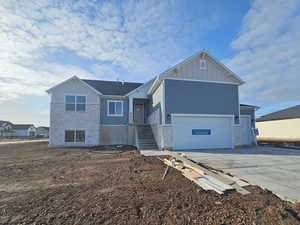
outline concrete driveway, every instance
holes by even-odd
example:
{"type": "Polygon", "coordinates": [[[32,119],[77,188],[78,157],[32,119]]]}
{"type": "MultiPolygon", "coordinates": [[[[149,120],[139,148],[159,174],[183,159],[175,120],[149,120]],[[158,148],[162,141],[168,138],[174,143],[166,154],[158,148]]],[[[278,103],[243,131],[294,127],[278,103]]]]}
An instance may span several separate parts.
{"type": "Polygon", "coordinates": [[[44,142],[48,142],[50,140],[46,139],[40,139],[38,140],[30,140],[14,141],[4,142],[0,142],[0,146],[1,145],[17,144],[32,143],[44,142]]]}
{"type": "MultiPolygon", "coordinates": [[[[205,164],[232,174],[247,181],[252,184],[261,186],[270,190],[279,196],[284,199],[295,200],[300,202],[300,150],[257,146],[253,147],[249,147],[234,149],[210,150],[180,151],[176,152],[185,152],[187,156],[197,162],[205,164]]],[[[174,154],[174,152],[169,152],[169,154],[174,154]]],[[[151,154],[155,154],[153,151],[151,154]]],[[[168,152],[164,152],[165,155],[168,152]]]]}

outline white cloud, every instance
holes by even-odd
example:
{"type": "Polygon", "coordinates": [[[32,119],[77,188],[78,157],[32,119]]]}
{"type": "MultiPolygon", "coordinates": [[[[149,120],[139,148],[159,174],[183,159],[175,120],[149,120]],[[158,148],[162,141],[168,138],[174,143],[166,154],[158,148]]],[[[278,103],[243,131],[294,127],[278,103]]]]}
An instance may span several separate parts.
{"type": "Polygon", "coordinates": [[[243,100],[249,103],[264,104],[275,104],[280,102],[300,100],[299,82],[300,58],[300,1],[296,0],[255,0],[244,19],[241,31],[236,40],[232,41],[232,46],[237,52],[234,57],[226,62],[237,73],[242,76],[247,83],[241,87],[241,96],[243,100]]]}
{"type": "MultiPolygon", "coordinates": [[[[77,1],[17,0],[1,1],[0,8],[0,100],[7,100],[30,94],[37,95],[43,95],[45,89],[73,74],[93,78],[98,71],[101,79],[108,71],[113,78],[117,77],[114,66],[119,67],[128,72],[126,80],[147,80],[176,59],[180,48],[175,38],[180,28],[180,24],[178,24],[176,11],[181,7],[176,7],[177,2],[170,0],[162,1],[156,0],[136,1],[132,0],[124,1],[89,1],[81,0],[77,1]],[[67,65],[62,62],[54,62],[48,63],[46,59],[49,54],[54,54],[62,49],[66,49],[83,58],[99,61],[97,68],[91,68],[90,72],[83,69],[79,66],[67,65]],[[112,67],[108,69],[105,62],[109,62],[112,67]]],[[[204,29],[208,28],[202,24],[204,29]]],[[[201,30],[201,26],[197,29],[201,30]]]]}
{"type": "Polygon", "coordinates": [[[108,65],[102,65],[104,64],[98,65],[100,64],[96,64],[92,65],[92,71],[96,74],[97,74],[99,79],[104,80],[115,80],[120,79],[120,75],[113,69],[112,70],[112,66],[108,65]]]}

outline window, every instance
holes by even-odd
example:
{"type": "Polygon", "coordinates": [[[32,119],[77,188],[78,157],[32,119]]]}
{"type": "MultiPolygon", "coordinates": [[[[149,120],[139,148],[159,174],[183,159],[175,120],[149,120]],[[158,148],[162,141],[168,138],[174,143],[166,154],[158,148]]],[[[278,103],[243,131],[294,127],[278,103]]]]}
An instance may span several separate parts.
{"type": "Polygon", "coordinates": [[[75,131],[73,130],[69,130],[65,131],[65,142],[75,142],[75,131]]]}
{"type": "Polygon", "coordinates": [[[207,66],[206,61],[207,60],[201,59],[199,61],[200,66],[200,70],[206,70],[207,66]]]}
{"type": "Polygon", "coordinates": [[[111,100],[109,100],[108,103],[108,116],[123,116],[123,101],[111,100]]]}
{"type": "Polygon", "coordinates": [[[66,130],[65,133],[65,142],[83,142],[84,144],[85,140],[85,131],[83,130],[66,130]]]}
{"type": "Polygon", "coordinates": [[[76,135],[75,140],[77,142],[85,142],[85,131],[81,130],[79,130],[74,133],[76,134],[75,137],[76,135]]]}
{"type": "Polygon", "coordinates": [[[86,96],[80,96],[70,95],[66,95],[65,98],[65,110],[68,111],[85,112],[86,110],[86,96]]]}

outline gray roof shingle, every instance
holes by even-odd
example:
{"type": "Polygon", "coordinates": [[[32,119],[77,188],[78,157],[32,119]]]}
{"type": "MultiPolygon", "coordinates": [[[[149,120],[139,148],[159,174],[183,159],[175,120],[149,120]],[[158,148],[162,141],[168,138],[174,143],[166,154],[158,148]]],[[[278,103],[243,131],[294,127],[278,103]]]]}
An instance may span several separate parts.
{"type": "Polygon", "coordinates": [[[31,124],[13,124],[12,128],[15,130],[26,130],[35,125],[31,124]]]}
{"type": "Polygon", "coordinates": [[[119,95],[123,96],[142,85],[143,83],[126,82],[114,81],[94,80],[81,79],[83,81],[98,91],[104,95],[119,95]]]}
{"type": "Polygon", "coordinates": [[[12,123],[8,121],[6,121],[0,120],[0,128],[2,126],[9,125],[7,124],[12,125],[12,123]]]}
{"type": "Polygon", "coordinates": [[[240,104],[240,106],[249,107],[256,108],[257,106],[245,104],[240,104]]]}
{"type": "Polygon", "coordinates": [[[300,105],[298,105],[285,109],[262,116],[259,118],[255,120],[258,122],[267,121],[278,120],[291,119],[296,118],[300,118],[300,105]]]}

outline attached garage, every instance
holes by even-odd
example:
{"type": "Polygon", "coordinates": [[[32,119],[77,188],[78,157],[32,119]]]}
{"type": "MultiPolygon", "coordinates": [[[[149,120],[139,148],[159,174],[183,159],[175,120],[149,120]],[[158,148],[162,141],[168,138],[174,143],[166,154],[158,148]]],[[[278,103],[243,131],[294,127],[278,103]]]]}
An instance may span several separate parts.
{"type": "Polygon", "coordinates": [[[234,148],[234,143],[233,131],[234,115],[207,115],[185,114],[172,114],[173,140],[173,150],[188,149],[195,149],[218,148],[234,148]]]}

